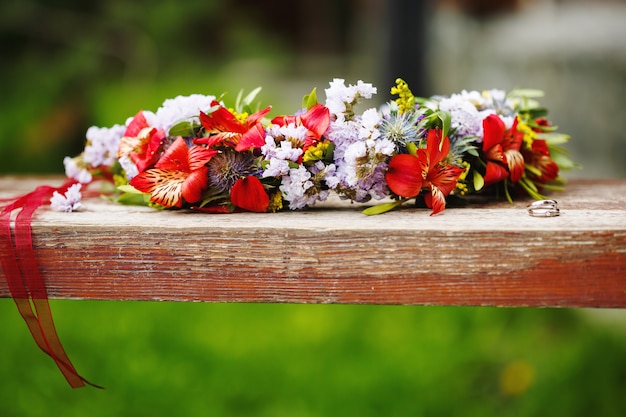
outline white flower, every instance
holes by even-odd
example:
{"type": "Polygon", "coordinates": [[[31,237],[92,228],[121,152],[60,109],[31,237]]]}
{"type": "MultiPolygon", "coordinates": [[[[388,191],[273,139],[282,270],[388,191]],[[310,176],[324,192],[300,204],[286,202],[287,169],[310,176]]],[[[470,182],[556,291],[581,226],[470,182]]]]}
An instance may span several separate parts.
{"type": "Polygon", "coordinates": [[[302,154],[303,150],[299,148],[293,148],[291,142],[285,141],[280,142],[280,148],[276,148],[276,157],[280,159],[296,162],[302,154]]]}
{"type": "Polygon", "coordinates": [[[510,115],[514,113],[515,105],[511,100],[507,98],[505,90],[493,89],[489,90],[483,91],[482,95],[486,108],[490,108],[495,110],[499,114],[510,115]]]}
{"type": "Polygon", "coordinates": [[[364,98],[368,99],[372,97],[372,95],[373,95],[377,93],[377,88],[372,85],[374,84],[368,83],[364,83],[363,81],[359,80],[356,87],[358,95],[359,95],[364,98]]]}
{"type": "Polygon", "coordinates": [[[315,193],[308,195],[307,190],[314,186],[313,182],[310,180],[311,174],[304,166],[300,166],[297,168],[291,168],[289,171],[289,175],[284,176],[281,184],[279,188],[285,200],[289,202],[289,208],[293,210],[300,209],[313,204],[319,199],[319,195],[315,193]]]}
{"type": "Polygon", "coordinates": [[[80,183],[72,185],[68,188],[66,192],[62,195],[56,190],[50,200],[51,208],[58,211],[65,212],[70,212],[78,210],[82,208],[81,200],[83,195],[80,192],[82,185],[80,183]]]}
{"type": "Polygon", "coordinates": [[[119,125],[115,125],[110,128],[104,128],[93,126],[88,129],[86,133],[87,143],[84,150],[83,161],[95,168],[101,166],[112,166],[115,162],[119,146],[120,140],[124,134],[126,127],[119,125]]]}
{"type": "Polygon", "coordinates": [[[126,178],[129,180],[133,179],[135,176],[139,174],[138,168],[137,167],[130,157],[126,155],[119,158],[119,160],[120,164],[126,175],[126,178]]]}
{"type": "Polygon", "coordinates": [[[303,151],[299,148],[293,148],[292,143],[284,140],[279,142],[279,146],[277,146],[276,140],[271,136],[267,135],[265,139],[265,144],[261,148],[261,152],[265,160],[270,162],[264,169],[262,177],[275,177],[287,175],[290,169],[289,162],[297,162],[303,151]]]}
{"type": "Polygon", "coordinates": [[[374,149],[376,153],[385,155],[390,156],[392,156],[396,150],[395,145],[391,140],[387,139],[380,139],[375,142],[374,149]]]}
{"type": "Polygon", "coordinates": [[[516,116],[505,116],[499,115],[500,119],[504,122],[506,129],[511,129],[515,120],[516,116]]]}
{"type": "Polygon", "coordinates": [[[360,119],[361,125],[359,128],[359,137],[362,139],[376,139],[380,136],[380,132],[378,128],[377,128],[381,121],[381,117],[376,109],[372,108],[367,110],[361,115],[360,119]]]}
{"type": "Polygon", "coordinates": [[[66,175],[69,178],[71,178],[83,184],[89,184],[92,180],[92,176],[90,172],[86,169],[78,166],[76,160],[70,157],[65,157],[63,161],[66,175]]]}
{"type": "MultiPolygon", "coordinates": [[[[479,111],[473,103],[467,100],[461,95],[452,95],[451,97],[442,99],[439,104],[439,109],[450,113],[452,120],[451,127],[458,137],[478,136],[482,136],[482,121],[486,115],[479,111]]],[[[494,112],[491,110],[485,110],[488,112],[494,112]]]]}
{"type": "Polygon", "coordinates": [[[331,82],[329,84],[329,88],[325,89],[326,97],[326,101],[325,105],[329,108],[330,113],[335,115],[339,119],[343,119],[344,113],[351,109],[352,105],[356,104],[357,100],[360,98],[370,99],[374,93],[376,95],[377,89],[370,83],[365,83],[359,79],[356,86],[352,85],[345,86],[345,79],[336,78],[331,82]]]}
{"type": "Polygon", "coordinates": [[[308,130],[305,126],[301,125],[297,126],[293,123],[283,126],[281,126],[278,130],[283,139],[290,142],[300,144],[304,144],[306,140],[306,135],[308,130]]]}
{"type": "Polygon", "coordinates": [[[265,168],[262,175],[263,178],[272,177],[277,177],[287,175],[290,171],[289,161],[285,160],[276,158],[271,158],[268,165],[265,168]]]}
{"type": "Polygon", "coordinates": [[[210,109],[212,102],[217,98],[211,95],[207,96],[198,94],[194,94],[187,96],[178,96],[174,98],[165,100],[156,113],[157,124],[151,125],[160,127],[167,132],[173,126],[181,121],[190,120],[199,121],[199,116],[201,111],[206,112],[210,109]]]}

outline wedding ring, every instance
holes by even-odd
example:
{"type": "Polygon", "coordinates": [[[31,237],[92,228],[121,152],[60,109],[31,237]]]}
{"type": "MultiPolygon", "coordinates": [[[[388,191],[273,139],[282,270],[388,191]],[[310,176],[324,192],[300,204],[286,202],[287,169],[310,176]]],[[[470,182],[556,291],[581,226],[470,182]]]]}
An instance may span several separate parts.
{"type": "Polygon", "coordinates": [[[530,216],[537,217],[555,217],[560,215],[560,211],[556,200],[537,200],[530,204],[527,209],[530,216]]]}
{"type": "Polygon", "coordinates": [[[557,208],[558,204],[556,200],[537,200],[530,204],[529,207],[552,207],[557,208]]]}

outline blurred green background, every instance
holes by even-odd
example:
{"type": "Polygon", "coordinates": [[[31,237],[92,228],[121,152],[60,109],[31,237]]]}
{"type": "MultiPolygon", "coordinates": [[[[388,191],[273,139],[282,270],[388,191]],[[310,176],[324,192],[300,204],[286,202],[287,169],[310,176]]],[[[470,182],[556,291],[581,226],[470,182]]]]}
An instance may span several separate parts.
{"type": "Polygon", "coordinates": [[[106,386],[104,391],[88,388],[71,391],[52,362],[35,347],[11,300],[0,300],[0,313],[3,318],[0,369],[0,416],[198,416],[545,416],[623,416],[626,409],[626,323],[611,311],[395,306],[216,304],[54,301],[52,306],[61,339],[79,372],[92,381],[106,386]]]}
{"type": "MultiPolygon", "coordinates": [[[[572,154],[586,168],[570,176],[622,177],[626,174],[623,109],[626,39],[624,1],[496,1],[324,0],[313,2],[227,0],[147,1],[10,0],[0,3],[0,43],[4,57],[0,65],[0,173],[62,173],[62,157],[80,153],[87,127],[122,123],[140,109],[155,110],[167,97],[196,93],[236,96],[238,91],[262,85],[261,105],[273,104],[273,115],[293,112],[313,86],[321,92],[333,77],[374,82],[380,89],[374,104],[383,103],[396,75],[406,78],[417,95],[447,94],[464,89],[533,87],[545,89],[554,122],[573,135],[572,154]]],[[[37,349],[10,299],[1,299],[2,339],[0,346],[0,417],[180,415],[253,416],[626,416],[626,316],[621,311],[372,306],[205,304],[55,301],[51,302],[61,338],[80,373],[108,389],[70,390],[52,362],[37,349]]]]}

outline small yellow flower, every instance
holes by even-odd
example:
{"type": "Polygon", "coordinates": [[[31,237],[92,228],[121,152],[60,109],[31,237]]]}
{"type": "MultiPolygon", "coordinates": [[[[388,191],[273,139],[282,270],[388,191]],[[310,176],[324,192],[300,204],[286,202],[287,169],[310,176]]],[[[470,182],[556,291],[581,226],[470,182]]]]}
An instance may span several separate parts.
{"type": "Polygon", "coordinates": [[[455,194],[462,195],[466,195],[469,190],[466,181],[466,179],[470,169],[470,164],[466,161],[461,161],[461,164],[464,170],[458,178],[457,183],[455,190],[455,194]]]}
{"type": "Polygon", "coordinates": [[[234,108],[229,108],[228,110],[233,114],[240,123],[245,123],[245,122],[249,115],[247,112],[238,113],[234,108]]]}
{"type": "Polygon", "coordinates": [[[523,132],[523,145],[525,149],[531,149],[533,141],[537,139],[537,135],[535,131],[533,131],[531,127],[527,124],[518,119],[518,123],[517,128],[518,131],[523,132]]]}
{"type": "Polygon", "coordinates": [[[327,152],[329,146],[331,142],[325,141],[309,147],[305,152],[302,159],[304,163],[311,162],[315,162],[324,159],[324,157],[327,152]]]}
{"type": "Polygon", "coordinates": [[[407,83],[401,78],[397,78],[395,86],[391,88],[391,95],[398,95],[398,97],[395,101],[399,108],[399,113],[401,114],[413,108],[416,103],[415,98],[413,94],[409,88],[407,83]]]}
{"type": "Polygon", "coordinates": [[[282,209],[283,207],[283,202],[282,193],[280,192],[276,192],[272,194],[271,194],[268,208],[268,212],[270,212],[274,213],[282,209]]]}

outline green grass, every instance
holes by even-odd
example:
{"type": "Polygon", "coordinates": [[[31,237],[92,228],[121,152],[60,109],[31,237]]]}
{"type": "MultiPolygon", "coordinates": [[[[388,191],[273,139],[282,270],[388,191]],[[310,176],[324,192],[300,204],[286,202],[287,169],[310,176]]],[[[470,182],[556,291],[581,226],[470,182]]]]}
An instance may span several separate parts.
{"type": "Polygon", "coordinates": [[[105,390],[69,388],[51,360],[38,351],[11,300],[0,300],[0,313],[3,318],[0,369],[0,416],[175,416],[548,416],[623,416],[626,412],[626,333],[623,325],[599,325],[577,310],[557,310],[383,306],[206,304],[52,301],[53,311],[61,338],[78,371],[94,382],[106,386],[105,390]],[[509,389],[501,384],[504,375],[510,379],[509,389]]]}

